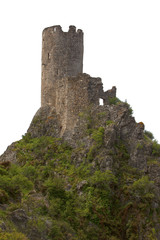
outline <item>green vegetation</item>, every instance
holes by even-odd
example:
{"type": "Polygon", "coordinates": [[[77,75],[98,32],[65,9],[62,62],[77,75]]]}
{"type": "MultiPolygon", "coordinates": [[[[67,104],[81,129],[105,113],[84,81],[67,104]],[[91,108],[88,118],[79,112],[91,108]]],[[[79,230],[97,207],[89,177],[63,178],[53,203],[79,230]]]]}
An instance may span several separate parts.
{"type": "Polygon", "coordinates": [[[88,153],[87,155],[87,159],[89,160],[93,160],[94,156],[98,151],[103,144],[104,136],[104,128],[102,127],[97,128],[99,129],[92,129],[92,131],[90,131],[91,137],[94,141],[90,148],[88,153]]]}
{"type": "Polygon", "coordinates": [[[127,107],[130,115],[134,114],[133,113],[133,110],[129,103],[128,104],[127,100],[125,100],[125,104],[127,107]]]}
{"type": "Polygon", "coordinates": [[[145,130],[144,132],[145,136],[146,136],[152,140],[154,139],[154,135],[149,131],[145,130]]]}
{"type": "Polygon", "coordinates": [[[94,140],[99,147],[103,144],[104,132],[104,128],[103,127],[99,127],[99,128],[94,130],[92,134],[92,139],[94,139],[94,140]]]}
{"type": "Polygon", "coordinates": [[[114,121],[110,120],[108,120],[107,122],[106,120],[106,125],[114,124],[114,121]]]}
{"type": "Polygon", "coordinates": [[[101,113],[97,113],[98,120],[99,119],[104,119],[102,118],[106,117],[106,112],[99,112],[101,113]]]}
{"type": "MultiPolygon", "coordinates": [[[[107,170],[101,172],[98,166],[93,167],[94,159],[99,157],[99,150],[103,148],[104,138],[104,127],[99,127],[91,131],[89,136],[92,144],[87,154],[78,165],[73,159],[73,156],[80,154],[85,150],[85,145],[78,148],[73,149],[60,139],[49,137],[32,138],[29,134],[25,135],[15,146],[19,165],[11,164],[7,166],[0,165],[0,204],[8,203],[7,211],[0,211],[0,220],[4,221],[7,229],[6,232],[0,232],[0,239],[27,240],[27,235],[33,229],[41,235],[45,232],[49,239],[96,240],[100,240],[109,239],[113,240],[138,239],[139,233],[146,239],[156,239],[152,215],[153,215],[153,202],[156,195],[153,182],[147,176],[143,176],[141,172],[134,168],[128,165],[129,154],[126,147],[123,142],[119,140],[112,151],[113,163],[114,172],[107,170]],[[17,228],[13,227],[8,217],[14,210],[23,208],[29,217],[25,230],[25,235],[19,233],[17,228]]],[[[157,155],[158,148],[156,144],[154,155],[157,155]]]]}
{"type": "Polygon", "coordinates": [[[5,232],[0,232],[0,240],[28,240],[28,239],[24,234],[16,232],[7,233],[5,232]]]}
{"type": "Polygon", "coordinates": [[[121,103],[120,99],[119,99],[116,97],[112,98],[109,98],[109,104],[111,104],[115,105],[121,103]]]}
{"type": "Polygon", "coordinates": [[[137,143],[137,144],[136,148],[140,150],[141,148],[142,150],[144,146],[143,143],[139,143],[141,142],[137,143]]]}
{"type": "Polygon", "coordinates": [[[153,141],[152,150],[152,155],[156,157],[160,157],[160,144],[157,144],[159,143],[155,140],[153,141]]]}

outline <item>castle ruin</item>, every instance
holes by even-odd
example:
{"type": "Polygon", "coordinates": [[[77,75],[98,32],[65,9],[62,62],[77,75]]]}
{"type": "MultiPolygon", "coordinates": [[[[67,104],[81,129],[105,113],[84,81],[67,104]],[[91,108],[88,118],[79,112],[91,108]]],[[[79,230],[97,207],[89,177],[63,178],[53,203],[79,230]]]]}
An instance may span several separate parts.
{"type": "Polygon", "coordinates": [[[99,106],[99,100],[102,99],[105,106],[109,103],[109,98],[112,98],[116,96],[116,89],[114,86],[112,89],[105,92],[103,90],[103,86],[102,82],[100,78],[95,78],[91,77],[87,74],[83,74],[83,34],[82,30],[76,30],[76,26],[70,26],[68,32],[63,32],[61,26],[60,25],[49,27],[43,30],[42,39],[42,75],[41,98],[41,107],[49,106],[54,107],[57,114],[61,123],[61,136],[68,130],[73,130],[76,124],[78,114],[86,108],[91,105],[99,106]]]}

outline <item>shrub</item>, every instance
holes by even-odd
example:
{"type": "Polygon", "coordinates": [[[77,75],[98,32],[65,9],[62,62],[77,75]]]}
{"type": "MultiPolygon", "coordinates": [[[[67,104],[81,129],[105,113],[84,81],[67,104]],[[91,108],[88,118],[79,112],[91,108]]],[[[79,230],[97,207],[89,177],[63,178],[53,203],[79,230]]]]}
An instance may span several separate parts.
{"type": "Polygon", "coordinates": [[[142,147],[144,147],[142,143],[137,143],[136,148],[140,150],[144,148],[142,147]]]}
{"type": "Polygon", "coordinates": [[[33,189],[33,185],[31,181],[30,181],[24,176],[20,174],[19,174],[12,176],[6,175],[0,176],[0,188],[8,193],[9,196],[14,197],[18,197],[16,196],[20,195],[20,192],[25,193],[33,189]]]}
{"type": "Polygon", "coordinates": [[[152,155],[158,157],[160,156],[160,144],[157,144],[159,143],[155,140],[153,141],[152,150],[152,155]]]}
{"type": "Polygon", "coordinates": [[[13,185],[18,187],[21,191],[21,192],[25,194],[26,193],[27,193],[33,189],[33,183],[26,178],[25,176],[21,175],[17,175],[13,177],[12,182],[13,185]]]}
{"type": "Polygon", "coordinates": [[[116,104],[121,102],[120,99],[119,99],[116,97],[112,98],[109,98],[109,104],[113,104],[116,105],[116,104]]]}
{"type": "Polygon", "coordinates": [[[152,140],[154,139],[154,135],[149,131],[145,130],[144,133],[144,134],[152,140]]]}
{"type": "Polygon", "coordinates": [[[103,142],[104,134],[104,128],[103,127],[99,127],[96,131],[95,129],[92,135],[92,139],[94,139],[98,146],[101,146],[103,142]]]}
{"type": "Polygon", "coordinates": [[[52,227],[49,233],[49,239],[60,240],[64,240],[68,239],[77,240],[76,235],[75,237],[75,233],[71,227],[67,222],[61,221],[54,221],[53,219],[52,223],[52,227]]]}
{"type": "Polygon", "coordinates": [[[12,191],[13,189],[13,185],[10,177],[5,175],[4,176],[0,176],[0,188],[8,192],[12,191]]]}
{"type": "Polygon", "coordinates": [[[55,197],[56,198],[65,199],[66,197],[64,186],[64,183],[62,179],[57,177],[58,178],[51,179],[47,179],[44,184],[44,188],[45,187],[48,194],[49,194],[49,198],[55,197]]]}
{"type": "Polygon", "coordinates": [[[109,125],[114,123],[115,122],[111,120],[107,120],[109,121],[106,121],[106,125],[109,125]]]}
{"type": "Polygon", "coordinates": [[[127,106],[130,116],[131,115],[133,114],[133,110],[129,103],[128,104],[126,99],[125,101],[125,105],[127,106]]]}
{"type": "Polygon", "coordinates": [[[104,188],[104,185],[108,186],[108,185],[112,183],[116,183],[117,181],[115,177],[111,171],[109,170],[108,170],[104,172],[98,171],[98,170],[93,174],[94,175],[90,177],[90,184],[93,185],[98,186],[102,188],[104,188]]]}
{"type": "Polygon", "coordinates": [[[6,233],[8,232],[0,232],[0,240],[28,240],[28,239],[24,234],[16,232],[6,233]]]}
{"type": "Polygon", "coordinates": [[[31,138],[31,134],[29,133],[24,134],[26,135],[22,135],[22,140],[26,143],[30,142],[31,138]]]}
{"type": "Polygon", "coordinates": [[[8,171],[2,167],[0,165],[0,175],[8,175],[8,171]]]}
{"type": "Polygon", "coordinates": [[[0,204],[3,204],[8,202],[9,198],[8,194],[4,191],[5,190],[0,189],[0,204]]]}
{"type": "Polygon", "coordinates": [[[154,190],[153,185],[154,187],[154,182],[149,180],[148,176],[142,176],[141,178],[135,181],[134,182],[131,187],[132,191],[133,191],[133,195],[137,198],[139,198],[143,201],[148,201],[153,198],[154,198],[154,190]]]}
{"type": "Polygon", "coordinates": [[[93,160],[93,158],[97,150],[97,146],[93,144],[90,148],[88,153],[87,154],[87,159],[89,160],[93,160]]]}
{"type": "Polygon", "coordinates": [[[37,172],[35,167],[30,165],[28,166],[25,165],[22,169],[22,174],[26,177],[31,180],[34,180],[37,175],[37,172]]]}

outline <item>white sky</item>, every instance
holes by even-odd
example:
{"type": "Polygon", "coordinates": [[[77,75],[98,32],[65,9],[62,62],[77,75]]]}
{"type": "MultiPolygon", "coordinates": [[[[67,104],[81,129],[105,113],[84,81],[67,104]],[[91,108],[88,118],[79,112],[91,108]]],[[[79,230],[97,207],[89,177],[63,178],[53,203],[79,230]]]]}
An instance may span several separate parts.
{"type": "Polygon", "coordinates": [[[160,97],[159,93],[160,71],[160,0],[101,0],[97,1],[93,0],[21,0],[2,0],[0,3],[0,27],[1,31],[0,38],[0,110],[1,114],[0,125],[0,154],[13,142],[20,139],[25,133],[35,113],[40,106],[41,70],[41,36],[42,30],[46,27],[54,25],[61,25],[64,31],[68,31],[68,25],[74,25],[84,31],[84,71],[94,77],[101,77],[104,85],[105,90],[110,89],[114,84],[117,88],[117,97],[124,101],[126,99],[133,109],[135,118],[137,122],[143,121],[147,130],[152,131],[156,139],[160,141],[160,116],[159,109],[160,97]]]}

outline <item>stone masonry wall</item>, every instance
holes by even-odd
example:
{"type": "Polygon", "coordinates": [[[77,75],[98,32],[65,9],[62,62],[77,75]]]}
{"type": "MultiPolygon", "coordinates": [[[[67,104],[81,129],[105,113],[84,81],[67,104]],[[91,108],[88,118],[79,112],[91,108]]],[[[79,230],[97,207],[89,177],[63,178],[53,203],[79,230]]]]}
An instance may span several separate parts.
{"type": "Polygon", "coordinates": [[[76,30],[75,26],[70,26],[68,32],[63,32],[60,26],[55,26],[44,29],[43,33],[42,52],[42,75],[41,98],[41,107],[50,106],[54,108],[59,120],[61,132],[61,136],[67,132],[73,132],[80,112],[85,110],[91,105],[99,106],[99,98],[103,99],[104,106],[105,105],[109,104],[109,99],[116,97],[116,88],[114,87],[110,90],[104,92],[102,82],[100,78],[93,78],[86,74],[82,74],[83,68],[83,34],[82,30],[76,30]]]}
{"type": "Polygon", "coordinates": [[[61,124],[61,136],[67,130],[68,130],[72,131],[74,128],[76,124],[77,118],[80,112],[83,111],[91,105],[99,105],[99,96],[103,89],[102,82],[100,78],[93,78],[86,74],[79,74],[78,76],[74,77],[67,77],[57,81],[56,86],[56,106],[55,104],[57,115],[58,113],[61,124]]]}
{"type": "Polygon", "coordinates": [[[55,87],[56,81],[61,79],[67,76],[75,76],[80,73],[82,73],[83,67],[83,34],[82,30],[76,30],[75,26],[70,26],[68,32],[63,32],[60,26],[55,26],[44,29],[42,36],[42,75],[41,98],[41,104],[42,106],[46,105],[50,105],[55,106],[55,98],[56,94],[55,87]]]}

